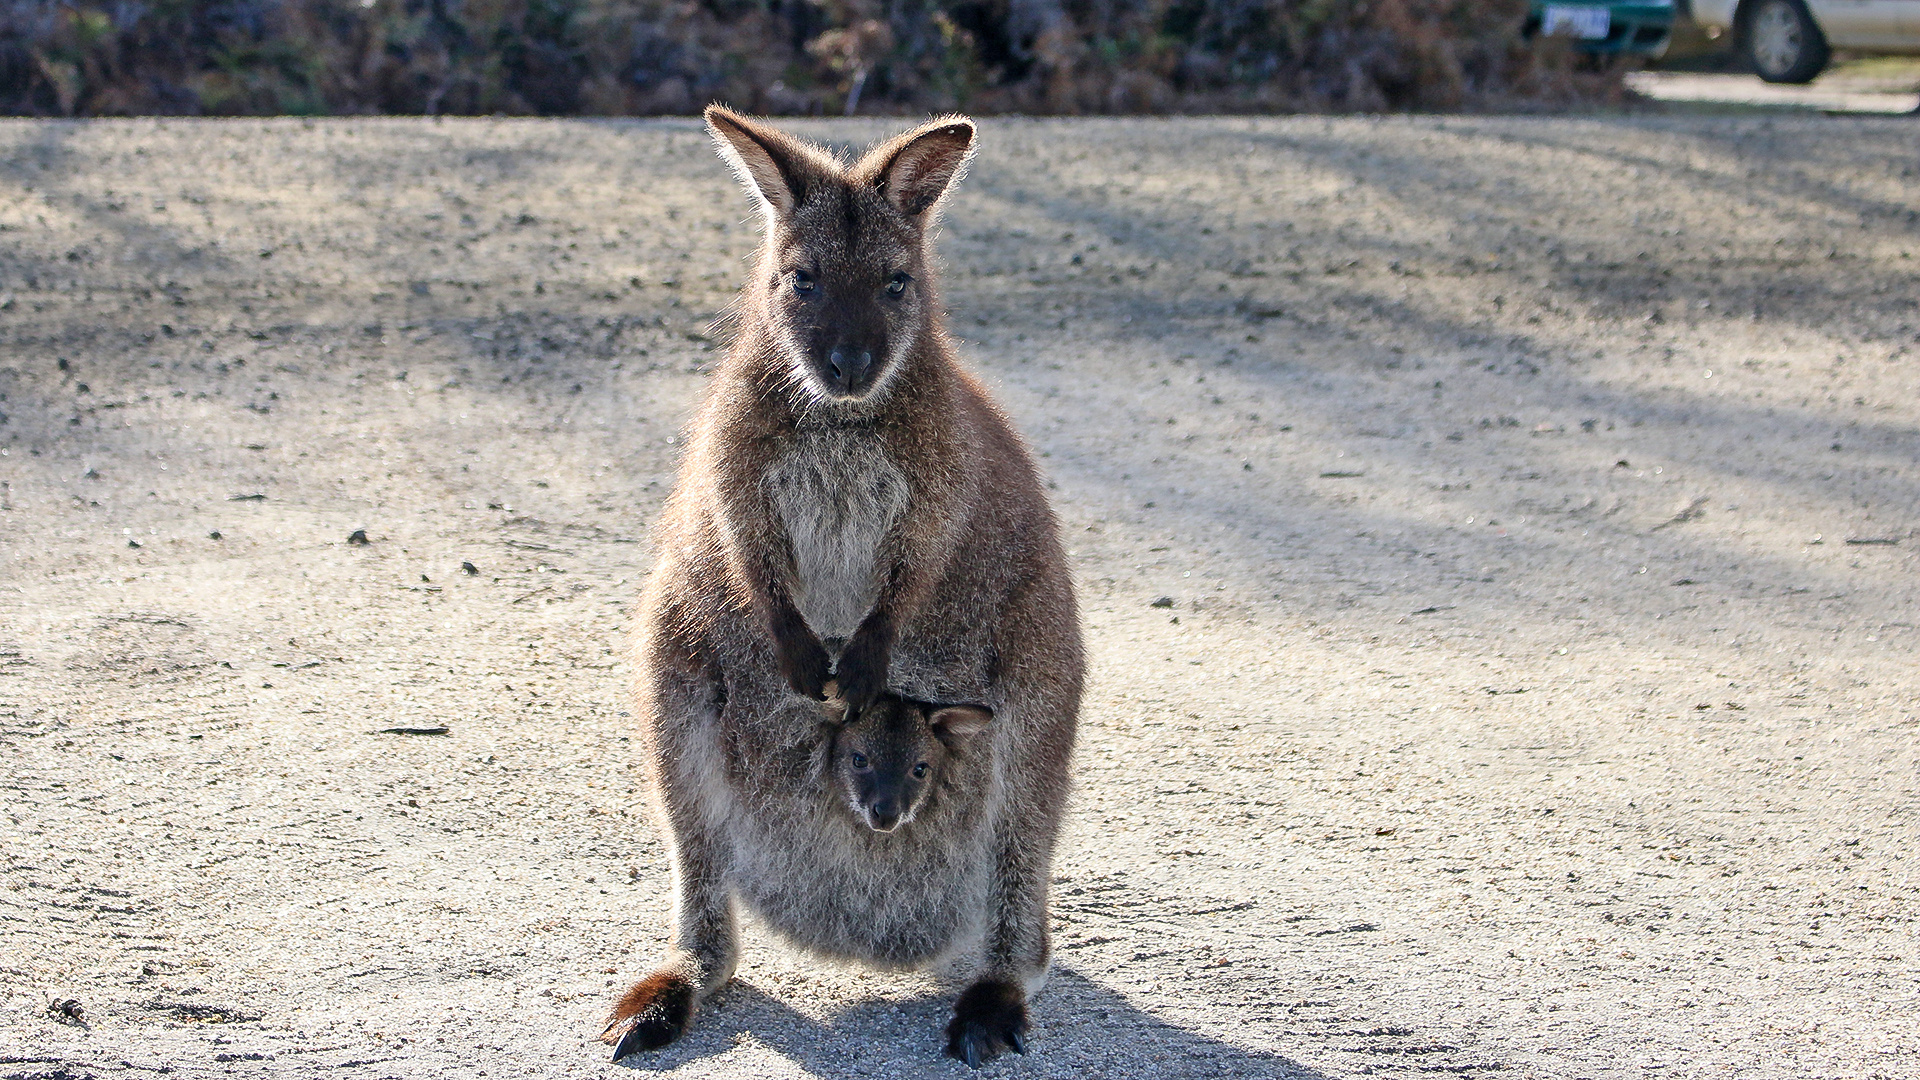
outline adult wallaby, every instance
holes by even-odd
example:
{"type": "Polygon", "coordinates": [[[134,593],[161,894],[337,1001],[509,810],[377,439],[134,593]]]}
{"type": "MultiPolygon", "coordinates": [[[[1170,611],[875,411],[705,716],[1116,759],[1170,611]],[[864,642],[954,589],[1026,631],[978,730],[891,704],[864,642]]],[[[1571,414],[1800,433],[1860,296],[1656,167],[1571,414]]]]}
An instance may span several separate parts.
{"type": "Polygon", "coordinates": [[[1075,601],[1055,522],[1028,451],[977,379],[958,363],[935,290],[931,236],[942,200],[971,157],[976,127],[963,117],[936,120],[883,143],[853,162],[716,106],[705,115],[715,143],[765,215],[765,240],[738,305],[738,335],[692,423],[678,484],[662,515],[658,561],[642,601],[636,687],[646,763],[670,849],[675,895],[671,944],[666,960],[618,1001],[604,1035],[620,1057],[677,1040],[702,1002],[730,980],[738,959],[737,905],[802,947],[890,967],[950,965],[971,976],[947,1030],[947,1051],[975,1066],[1006,1048],[1024,1051],[1028,997],[1044,983],[1049,959],[1047,904],[1051,855],[1067,787],[1084,668],[1075,601]],[[946,765],[942,798],[925,804],[911,828],[884,834],[852,816],[828,769],[820,700],[831,677],[855,716],[889,690],[921,701],[980,702],[994,720],[946,765]]]}

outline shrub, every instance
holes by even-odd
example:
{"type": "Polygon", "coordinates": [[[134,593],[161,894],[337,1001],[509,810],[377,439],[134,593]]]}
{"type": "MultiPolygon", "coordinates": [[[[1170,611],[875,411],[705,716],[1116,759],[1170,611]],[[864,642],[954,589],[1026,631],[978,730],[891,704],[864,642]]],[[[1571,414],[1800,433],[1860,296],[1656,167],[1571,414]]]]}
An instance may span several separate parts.
{"type": "Polygon", "coordinates": [[[487,0],[485,0],[0,0],[0,111],[31,115],[218,114],[685,114],[714,99],[766,114],[952,110],[1069,113],[1438,110],[1565,104],[1619,95],[1618,70],[1581,71],[1564,43],[1522,39],[1526,0],[487,0]]]}

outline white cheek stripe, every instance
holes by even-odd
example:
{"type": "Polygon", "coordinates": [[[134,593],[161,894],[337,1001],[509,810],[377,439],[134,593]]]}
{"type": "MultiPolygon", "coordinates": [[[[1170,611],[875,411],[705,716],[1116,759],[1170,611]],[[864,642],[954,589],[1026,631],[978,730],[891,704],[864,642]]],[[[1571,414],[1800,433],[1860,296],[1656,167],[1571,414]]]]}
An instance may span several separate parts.
{"type": "Polygon", "coordinates": [[[897,377],[906,359],[918,340],[918,324],[909,324],[897,338],[878,381],[864,394],[852,399],[845,399],[835,396],[808,359],[792,329],[791,319],[776,316],[771,320],[775,323],[777,344],[784,354],[796,382],[807,390],[816,401],[824,403],[857,402],[871,401],[880,397],[897,377]]]}
{"type": "Polygon", "coordinates": [[[861,400],[877,399],[884,394],[903,366],[906,357],[917,341],[918,324],[909,324],[899,336],[887,360],[886,366],[879,379],[861,400]]]}
{"type": "Polygon", "coordinates": [[[817,400],[829,400],[828,390],[815,373],[793,331],[790,318],[775,316],[777,342],[787,360],[795,381],[809,392],[817,400]]]}

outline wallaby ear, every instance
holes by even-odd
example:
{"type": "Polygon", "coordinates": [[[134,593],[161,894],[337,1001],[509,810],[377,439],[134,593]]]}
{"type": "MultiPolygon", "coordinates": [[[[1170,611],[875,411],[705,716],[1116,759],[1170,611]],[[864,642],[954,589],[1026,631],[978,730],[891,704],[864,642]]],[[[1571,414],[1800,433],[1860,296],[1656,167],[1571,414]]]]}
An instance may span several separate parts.
{"type": "Polygon", "coordinates": [[[917,219],[929,214],[962,175],[975,147],[976,131],[974,123],[965,117],[953,116],[931,122],[889,141],[868,154],[856,172],[867,176],[881,194],[907,217],[917,219]]]}
{"type": "Polygon", "coordinates": [[[979,733],[987,727],[993,716],[992,710],[982,705],[953,705],[937,707],[928,719],[936,734],[943,736],[968,736],[979,733]]]}
{"type": "Polygon", "coordinates": [[[706,123],[720,155],[731,167],[740,181],[770,215],[781,218],[791,213],[804,198],[809,187],[820,178],[819,152],[794,138],[772,128],[754,122],[719,105],[709,105],[705,112],[706,123]]]}

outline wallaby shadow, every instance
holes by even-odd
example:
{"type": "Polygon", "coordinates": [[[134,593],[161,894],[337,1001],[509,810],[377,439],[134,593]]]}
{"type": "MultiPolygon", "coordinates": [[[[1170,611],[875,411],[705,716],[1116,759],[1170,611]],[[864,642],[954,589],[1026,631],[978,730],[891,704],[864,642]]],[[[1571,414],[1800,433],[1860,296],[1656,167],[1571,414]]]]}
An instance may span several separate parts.
{"type": "Polygon", "coordinates": [[[945,1030],[953,995],[934,991],[854,1002],[824,1020],[807,1015],[738,977],[713,1003],[683,1040],[663,1050],[629,1056],[619,1064],[640,1072],[667,1073],[694,1062],[719,1057],[750,1041],[767,1046],[815,1077],[829,1078],[892,1075],[957,1077],[1014,1073],[1091,1080],[1104,1077],[1210,1080],[1221,1077],[1272,1077],[1278,1080],[1327,1080],[1326,1075],[1276,1054],[1235,1045],[1179,1027],[1142,1010],[1112,990],[1070,969],[1054,968],[1045,991],[1033,1001],[1033,1031],[1026,1056],[1004,1055],[977,1072],[943,1054],[945,1030]]]}

